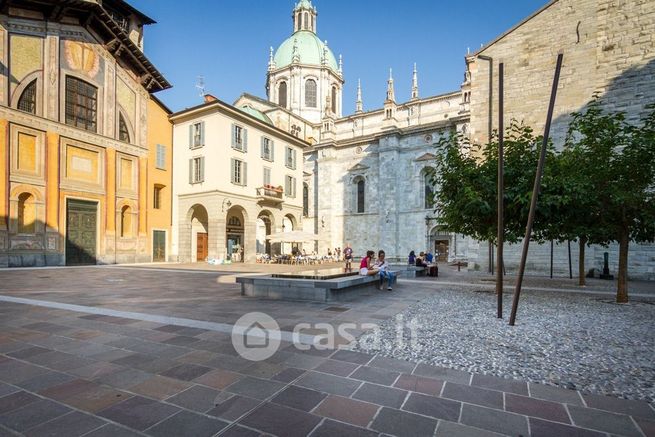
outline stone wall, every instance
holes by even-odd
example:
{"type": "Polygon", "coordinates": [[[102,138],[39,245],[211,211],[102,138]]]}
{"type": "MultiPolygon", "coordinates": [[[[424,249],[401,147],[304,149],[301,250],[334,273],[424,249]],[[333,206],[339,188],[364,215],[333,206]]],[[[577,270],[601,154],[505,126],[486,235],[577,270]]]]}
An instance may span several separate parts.
{"type": "Polygon", "coordinates": [[[466,58],[470,76],[471,103],[471,139],[476,142],[487,142],[489,90],[489,61],[478,57],[484,56],[493,58],[493,128],[498,127],[498,65],[502,62],[505,67],[505,114],[506,124],[513,118],[532,126],[538,134],[543,131],[557,55],[561,51],[564,57],[551,134],[556,146],[561,146],[567,130],[571,112],[581,110],[596,92],[606,101],[608,109],[626,111],[630,120],[643,115],[645,104],[655,102],[655,33],[655,2],[647,0],[560,0],[551,3],[540,12],[475,54],[466,58]]]}

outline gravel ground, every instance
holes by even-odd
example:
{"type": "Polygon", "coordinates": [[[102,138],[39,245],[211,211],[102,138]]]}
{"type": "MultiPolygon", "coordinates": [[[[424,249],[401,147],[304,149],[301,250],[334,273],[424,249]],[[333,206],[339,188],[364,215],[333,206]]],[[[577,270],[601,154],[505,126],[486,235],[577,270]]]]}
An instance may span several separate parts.
{"type": "Polygon", "coordinates": [[[459,289],[452,287],[408,308],[394,319],[383,323],[378,331],[370,332],[360,337],[357,348],[366,352],[473,372],[520,379],[570,388],[586,392],[655,402],[655,301],[635,300],[628,304],[618,305],[611,302],[611,297],[551,292],[526,292],[522,293],[516,327],[509,327],[507,322],[512,295],[505,293],[505,320],[495,319],[496,297],[494,293],[459,289]]]}

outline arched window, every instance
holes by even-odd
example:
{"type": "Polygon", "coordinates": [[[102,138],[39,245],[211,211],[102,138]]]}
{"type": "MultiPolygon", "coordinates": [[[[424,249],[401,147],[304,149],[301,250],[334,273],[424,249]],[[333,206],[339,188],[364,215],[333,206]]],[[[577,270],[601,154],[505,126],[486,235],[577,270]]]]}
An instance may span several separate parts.
{"type": "Polygon", "coordinates": [[[33,234],[35,230],[36,212],[35,208],[34,197],[29,193],[22,193],[18,199],[18,223],[17,230],[19,234],[33,234]]]}
{"type": "Polygon", "coordinates": [[[337,114],[337,90],[336,86],[333,86],[331,90],[331,109],[333,114],[337,114]]]}
{"type": "Polygon", "coordinates": [[[300,21],[300,25],[299,30],[305,29],[304,28],[304,14],[300,13],[302,14],[299,14],[300,21]]]}
{"type": "Polygon", "coordinates": [[[121,212],[120,220],[121,228],[121,237],[127,238],[132,236],[132,211],[130,207],[126,205],[122,207],[121,212]]]}
{"type": "Polygon", "coordinates": [[[305,106],[315,108],[317,107],[317,86],[316,81],[312,79],[308,79],[305,84],[305,106]]]}
{"type": "Polygon", "coordinates": [[[130,137],[128,127],[126,122],[122,114],[119,114],[119,140],[125,142],[130,143],[130,137]]]}
{"type": "Polygon", "coordinates": [[[24,89],[18,101],[18,108],[19,110],[33,114],[36,114],[36,104],[37,100],[36,96],[37,86],[37,79],[33,79],[24,89]]]}
{"type": "Polygon", "coordinates": [[[424,208],[429,209],[433,208],[434,204],[434,194],[432,177],[433,171],[426,169],[423,174],[424,194],[424,208]]]}
{"type": "Polygon", "coordinates": [[[97,108],[98,92],[96,87],[84,81],[71,76],[66,76],[66,91],[65,108],[66,124],[94,132],[97,132],[97,108]]]}
{"type": "Polygon", "coordinates": [[[278,104],[283,107],[287,109],[287,83],[284,81],[280,83],[278,91],[278,104]]]}
{"type": "Polygon", "coordinates": [[[304,183],[303,184],[303,216],[308,218],[309,214],[309,189],[308,184],[304,183]]]}
{"type": "Polygon", "coordinates": [[[308,26],[309,28],[309,16],[307,12],[305,12],[304,15],[304,19],[305,27],[304,26],[305,30],[308,26]]]}
{"type": "Polygon", "coordinates": [[[365,182],[363,179],[359,179],[356,184],[357,189],[356,196],[356,209],[357,213],[365,213],[365,182]]]}

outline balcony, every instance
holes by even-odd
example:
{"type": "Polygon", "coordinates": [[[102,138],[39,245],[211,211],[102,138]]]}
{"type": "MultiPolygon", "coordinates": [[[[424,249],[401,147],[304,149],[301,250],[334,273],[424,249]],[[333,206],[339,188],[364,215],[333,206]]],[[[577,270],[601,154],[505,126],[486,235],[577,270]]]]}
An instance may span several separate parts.
{"type": "Polygon", "coordinates": [[[282,204],[284,202],[283,195],[283,191],[281,187],[265,186],[256,189],[258,202],[263,203],[263,202],[270,203],[276,205],[282,204]]]}

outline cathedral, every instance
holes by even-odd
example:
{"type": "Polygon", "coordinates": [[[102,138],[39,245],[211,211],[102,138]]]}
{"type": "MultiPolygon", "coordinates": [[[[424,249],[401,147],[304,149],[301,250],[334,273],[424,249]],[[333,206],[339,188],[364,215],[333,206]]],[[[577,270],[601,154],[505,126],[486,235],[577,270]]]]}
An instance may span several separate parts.
{"type": "Polygon", "coordinates": [[[412,79],[411,99],[407,102],[396,102],[394,78],[390,70],[384,107],[364,112],[360,83],[358,87],[355,113],[345,117],[342,112],[344,75],[342,57],[335,57],[330,47],[317,36],[317,10],[309,0],[300,0],[293,9],[293,33],[275,50],[271,47],[266,78],[267,101],[245,93],[234,105],[238,107],[251,107],[267,116],[276,127],[294,134],[311,144],[304,153],[302,229],[319,235],[316,249],[320,255],[349,243],[358,255],[369,249],[383,249],[391,259],[403,260],[411,250],[419,251],[432,250],[443,261],[465,256],[470,243],[467,239],[450,234],[441,229],[430,201],[432,189],[427,176],[427,169],[434,157],[434,145],[439,137],[455,130],[464,132],[468,129],[469,109],[465,94],[460,90],[441,95],[420,97],[417,69],[415,65],[412,79]]]}
{"type": "MultiPolygon", "coordinates": [[[[636,120],[644,114],[646,105],[655,101],[655,42],[640,37],[646,28],[655,31],[655,3],[632,0],[619,5],[609,0],[551,0],[543,7],[478,50],[463,56],[463,84],[449,93],[423,97],[419,91],[418,71],[414,65],[410,101],[396,101],[394,75],[389,71],[386,96],[379,96],[383,106],[364,112],[360,83],[357,88],[355,113],[343,115],[344,63],[317,34],[317,9],[310,0],[299,0],[293,9],[291,35],[275,49],[270,49],[266,79],[267,100],[245,93],[233,105],[258,114],[278,128],[308,142],[304,152],[302,229],[318,235],[315,249],[321,254],[350,243],[358,256],[368,250],[385,250],[387,258],[404,262],[410,251],[432,250],[441,262],[465,261],[472,270],[492,270],[494,261],[491,244],[447,232],[430,202],[433,188],[425,176],[435,157],[437,139],[455,130],[469,136],[473,142],[484,143],[498,124],[498,64],[503,61],[508,77],[505,89],[505,118],[522,120],[538,132],[543,129],[556,54],[564,52],[564,63],[551,134],[556,147],[562,146],[572,111],[581,111],[594,93],[599,93],[611,110],[625,111],[628,120],[636,120]]],[[[577,243],[571,251],[565,244],[531,244],[527,272],[544,274],[551,268],[557,275],[568,274],[570,263],[577,265],[577,243]]],[[[629,274],[632,279],[655,279],[655,244],[630,245],[629,274]]],[[[601,270],[605,252],[609,254],[611,271],[617,271],[618,245],[592,246],[586,251],[585,270],[601,270]]],[[[506,245],[504,259],[507,272],[517,270],[522,245],[506,245]]]]}

